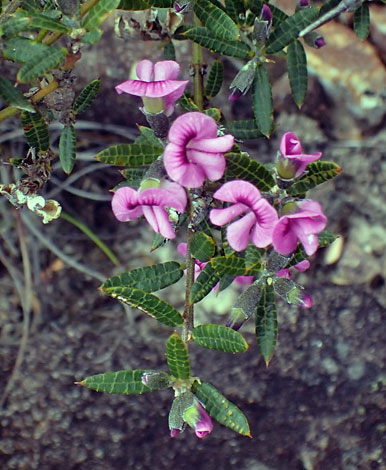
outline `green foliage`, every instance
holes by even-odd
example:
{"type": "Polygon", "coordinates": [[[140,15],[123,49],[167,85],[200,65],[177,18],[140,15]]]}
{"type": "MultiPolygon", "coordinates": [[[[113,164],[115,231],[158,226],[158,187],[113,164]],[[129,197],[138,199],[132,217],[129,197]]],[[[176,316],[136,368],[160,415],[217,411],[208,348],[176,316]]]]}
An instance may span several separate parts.
{"type": "Polygon", "coordinates": [[[141,166],[153,163],[163,152],[163,148],[158,146],[142,144],[119,144],[107,148],[97,154],[96,159],[101,162],[119,166],[141,166]]]}
{"type": "Polygon", "coordinates": [[[246,154],[241,154],[229,153],[226,155],[227,165],[224,177],[224,181],[230,181],[236,179],[242,179],[248,181],[256,186],[261,191],[269,191],[275,184],[274,180],[270,172],[260,163],[253,160],[246,154]]]}
{"type": "Polygon", "coordinates": [[[245,352],[248,348],[248,344],[240,333],[230,328],[221,325],[213,324],[208,324],[204,325],[201,325],[193,329],[193,340],[200,346],[211,349],[234,353],[245,352]]]}
{"type": "Polygon", "coordinates": [[[269,137],[273,128],[273,112],[272,91],[270,81],[266,69],[263,65],[259,65],[256,70],[256,75],[252,87],[252,105],[257,126],[259,130],[264,136],[269,137]]]}
{"type": "Polygon", "coordinates": [[[210,263],[216,274],[220,277],[224,275],[230,275],[235,276],[244,275],[246,270],[245,261],[244,259],[239,257],[234,256],[224,257],[226,256],[221,256],[212,259],[210,263]]]}
{"type": "Polygon", "coordinates": [[[239,18],[241,18],[246,15],[245,14],[245,8],[244,1],[242,0],[225,0],[225,6],[227,11],[229,15],[235,23],[242,24],[242,20],[239,18]]]}
{"type": "Polygon", "coordinates": [[[291,186],[287,191],[292,195],[305,194],[309,190],[335,177],[341,173],[342,169],[339,165],[334,162],[324,161],[317,161],[309,164],[306,169],[306,173],[291,186]]]}
{"type": "Polygon", "coordinates": [[[30,40],[26,38],[18,37],[13,37],[6,41],[5,46],[3,53],[3,57],[6,59],[12,60],[16,62],[25,63],[30,61],[33,56],[41,54],[50,54],[50,46],[30,40]]]}
{"type": "Polygon", "coordinates": [[[12,106],[21,110],[27,111],[31,113],[35,113],[36,112],[32,104],[26,99],[22,95],[19,90],[14,87],[11,82],[4,78],[0,76],[0,95],[8,105],[12,106]]]}
{"type": "Polygon", "coordinates": [[[108,372],[95,375],[88,377],[78,384],[100,392],[115,394],[123,394],[127,395],[132,394],[140,394],[153,391],[152,389],[143,384],[141,380],[144,373],[149,371],[144,370],[135,370],[123,370],[115,372],[108,372]]]}
{"type": "Polygon", "coordinates": [[[300,109],[307,95],[308,82],[307,61],[303,45],[300,41],[296,40],[289,44],[287,51],[287,56],[288,72],[292,95],[296,104],[300,109]]]}
{"type": "Polygon", "coordinates": [[[135,10],[133,11],[140,10],[145,10],[149,8],[150,7],[150,3],[149,1],[141,0],[120,0],[120,2],[117,8],[117,9],[124,10],[135,10]]]}
{"type": "Polygon", "coordinates": [[[245,260],[246,268],[249,269],[259,263],[264,255],[265,255],[266,251],[267,250],[255,247],[252,243],[250,243],[245,251],[245,260]]]}
{"type": "Polygon", "coordinates": [[[172,41],[168,42],[167,42],[164,47],[164,54],[165,60],[176,60],[176,57],[175,48],[172,41]]]}
{"type": "Polygon", "coordinates": [[[196,280],[193,285],[191,290],[189,300],[191,304],[196,303],[203,299],[212,289],[216,285],[220,278],[215,272],[210,263],[208,263],[201,272],[196,280]]]}
{"type": "Polygon", "coordinates": [[[177,333],[173,333],[169,338],[166,345],[166,355],[168,366],[172,375],[177,379],[188,379],[190,376],[190,364],[189,357],[186,345],[181,339],[177,333]]]}
{"type": "Polygon", "coordinates": [[[42,52],[31,57],[18,71],[17,78],[20,83],[26,83],[43,75],[49,71],[59,66],[63,63],[68,51],[64,48],[50,47],[49,50],[42,52]]]}
{"type": "Polygon", "coordinates": [[[320,9],[319,14],[318,16],[320,17],[324,15],[326,13],[334,8],[340,3],[341,3],[341,0],[326,0],[328,1],[324,1],[320,9]]]}
{"type": "Polygon", "coordinates": [[[188,96],[185,94],[179,99],[178,103],[184,111],[199,111],[199,109],[195,103],[194,103],[193,99],[188,96]]]}
{"type": "Polygon", "coordinates": [[[35,28],[44,29],[49,31],[63,33],[67,33],[71,31],[71,28],[62,23],[61,22],[49,17],[44,14],[35,14],[32,18],[30,23],[30,27],[35,28]]]}
{"type": "Polygon", "coordinates": [[[272,358],[276,344],[278,332],[277,319],[275,296],[272,284],[265,283],[265,284],[262,288],[261,296],[259,304],[256,310],[256,336],[258,345],[267,367],[272,358]]]}
{"type": "MultiPolygon", "coordinates": [[[[269,3],[269,7],[272,13],[272,26],[275,28],[281,23],[287,19],[288,15],[283,11],[274,5],[270,4],[269,3]]],[[[248,8],[257,16],[259,16],[261,12],[264,2],[260,0],[248,0],[248,8]]]]}
{"type": "Polygon", "coordinates": [[[11,19],[0,25],[0,36],[10,37],[18,34],[19,32],[27,30],[30,22],[30,18],[17,16],[15,15],[11,19]]]}
{"type": "Polygon", "coordinates": [[[61,166],[63,170],[66,174],[70,174],[74,166],[76,158],[76,135],[74,126],[70,125],[69,126],[65,126],[61,133],[60,137],[59,146],[59,155],[61,166]]]}
{"type": "Polygon", "coordinates": [[[209,116],[213,118],[216,122],[219,122],[221,118],[221,110],[218,108],[209,108],[205,110],[204,109],[204,113],[209,116]]]}
{"type": "Polygon", "coordinates": [[[129,186],[135,189],[138,189],[144,177],[147,170],[146,168],[126,168],[128,169],[121,170],[121,174],[125,179],[129,186]]]}
{"type": "Polygon", "coordinates": [[[199,232],[194,235],[191,244],[191,253],[193,257],[199,260],[204,262],[208,260],[215,255],[216,245],[214,239],[210,236],[203,232],[199,232]]]}
{"type": "Polygon", "coordinates": [[[357,36],[362,40],[366,39],[368,37],[370,29],[370,12],[369,8],[368,3],[364,3],[354,12],[353,24],[354,30],[357,36]]]}
{"type": "Polygon", "coordinates": [[[92,103],[96,97],[99,90],[100,84],[100,80],[94,80],[84,87],[77,98],[76,98],[73,106],[73,110],[78,114],[86,110],[92,103]]]}
{"type": "Polygon", "coordinates": [[[245,140],[260,139],[264,137],[264,136],[257,127],[255,120],[240,120],[238,121],[232,121],[226,123],[226,127],[227,131],[233,135],[237,139],[245,140]]]}
{"type": "Polygon", "coordinates": [[[29,146],[36,149],[40,151],[44,151],[48,149],[49,145],[49,137],[48,128],[46,123],[43,117],[39,112],[32,113],[25,111],[21,111],[21,122],[27,142],[29,146]]]}
{"type": "Polygon", "coordinates": [[[224,73],[224,69],[223,64],[219,60],[215,60],[212,65],[209,72],[208,76],[206,80],[205,89],[205,94],[209,99],[215,97],[219,92],[223,83],[224,73]]]}
{"type": "Polygon", "coordinates": [[[216,6],[209,0],[201,0],[194,3],[194,11],[205,27],[212,31],[219,38],[227,40],[233,40],[237,38],[239,34],[238,28],[231,18],[221,9],[216,6]]]}
{"type": "Polygon", "coordinates": [[[246,418],[239,408],[228,400],[211,384],[204,382],[198,383],[197,381],[193,384],[192,391],[203,404],[206,410],[212,418],[216,419],[219,423],[230,428],[234,431],[245,436],[251,437],[249,426],[246,418]]]}
{"type": "Polygon", "coordinates": [[[107,17],[119,6],[120,0],[99,0],[95,5],[90,11],[83,22],[83,27],[88,31],[98,28],[107,17]]]}

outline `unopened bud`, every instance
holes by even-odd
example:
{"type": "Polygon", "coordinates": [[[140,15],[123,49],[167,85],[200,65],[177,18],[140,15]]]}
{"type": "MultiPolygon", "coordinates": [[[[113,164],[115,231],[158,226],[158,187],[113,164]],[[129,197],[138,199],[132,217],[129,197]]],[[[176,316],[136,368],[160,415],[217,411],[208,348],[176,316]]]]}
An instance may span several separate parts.
{"type": "Polygon", "coordinates": [[[326,43],[323,36],[317,32],[316,31],[312,31],[304,36],[305,43],[312,47],[317,48],[317,49],[323,47],[326,43]]]}
{"type": "Polygon", "coordinates": [[[251,285],[240,295],[235,304],[231,310],[231,314],[226,326],[231,328],[237,330],[254,314],[257,306],[260,300],[262,292],[262,284],[261,279],[255,283],[251,285]]]}
{"type": "Polygon", "coordinates": [[[299,0],[295,8],[295,12],[296,12],[304,8],[310,7],[310,5],[309,0],[299,0]]]}
{"type": "Polygon", "coordinates": [[[260,48],[264,46],[270,34],[272,23],[272,13],[268,5],[264,4],[262,8],[261,12],[258,18],[255,18],[253,33],[253,37],[256,45],[256,47],[260,48]]]}
{"type": "Polygon", "coordinates": [[[250,88],[254,80],[257,64],[255,60],[251,60],[240,70],[233,80],[229,87],[231,91],[231,93],[228,99],[231,101],[238,99],[241,95],[245,95],[250,88]]]}
{"type": "Polygon", "coordinates": [[[288,263],[291,256],[287,256],[280,254],[273,250],[269,255],[268,258],[266,268],[269,274],[275,273],[280,270],[284,268],[288,263]]]}
{"type": "Polygon", "coordinates": [[[170,375],[164,372],[160,371],[145,371],[142,376],[141,380],[143,384],[150,388],[154,390],[162,390],[171,387],[171,379],[170,375]]]}

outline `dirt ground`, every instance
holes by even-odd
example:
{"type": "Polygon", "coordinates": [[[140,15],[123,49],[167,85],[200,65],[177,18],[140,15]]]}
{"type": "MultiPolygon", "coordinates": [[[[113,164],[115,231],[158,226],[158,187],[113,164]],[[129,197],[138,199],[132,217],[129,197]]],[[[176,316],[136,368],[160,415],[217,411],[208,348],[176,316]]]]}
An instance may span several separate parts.
{"type": "MultiPolygon", "coordinates": [[[[135,99],[125,97],[124,107],[110,91],[128,73],[127,56],[121,49],[132,44],[110,43],[107,35],[103,57],[85,53],[78,71],[80,84],[94,78],[96,62],[101,71],[102,87],[98,101],[78,131],[80,160],[74,171],[80,178],[66,186],[64,174],[57,167],[44,193],[58,200],[66,212],[78,218],[110,245],[121,263],[116,268],[91,241],[63,218],[45,226],[31,216],[23,222],[33,278],[32,312],[28,332],[16,286],[4,263],[0,264],[0,395],[5,389],[12,374],[23,333],[27,341],[22,364],[0,412],[0,468],[8,470],[154,470],[179,469],[226,470],[386,470],[386,363],[385,342],[386,277],[385,178],[386,163],[384,119],[366,120],[366,110],[359,116],[347,105],[347,97],[330,94],[326,79],[310,78],[310,97],[301,112],[289,100],[278,64],[271,69],[276,99],[277,129],[271,140],[248,143],[248,149],[258,160],[269,161],[275,156],[281,134],[292,129],[310,151],[322,150],[325,160],[334,160],[344,168],[341,176],[315,190],[310,196],[321,202],[329,219],[328,229],[343,236],[343,250],[330,265],[331,253],[320,250],[313,259],[311,269],[297,278],[314,298],[314,305],[309,311],[279,303],[279,340],[274,358],[268,369],[259,355],[251,322],[242,331],[250,345],[249,352],[235,356],[190,346],[193,373],[210,382],[243,410],[249,421],[253,440],[238,435],[216,423],[213,433],[199,441],[190,429],[172,440],[169,436],[167,417],[172,398],[170,390],[138,396],[122,396],[102,394],[74,385],[75,381],[108,370],[144,368],[166,370],[164,347],[171,330],[101,294],[97,289],[102,278],[146,264],[177,258],[175,242],[150,254],[152,235],[146,223],[121,224],[111,214],[108,191],[121,179],[117,171],[89,160],[97,151],[115,143],[126,141],[135,133],[135,120],[145,124],[142,115],[133,114],[135,99]],[[52,246],[87,268],[85,273],[60,261],[52,246]],[[109,49],[114,48],[121,70],[114,75],[109,49]],[[90,122],[103,123],[94,129],[90,122]]],[[[14,212],[0,200],[0,244],[18,280],[23,273],[14,212]]],[[[197,320],[223,323],[237,292],[230,290],[216,298],[213,293],[197,307],[197,320]]],[[[181,281],[167,293],[170,302],[181,307],[184,287],[181,281]]],[[[23,152],[23,137],[19,134],[2,144],[9,150],[23,152]]],[[[249,113],[241,100],[232,110],[227,104],[223,110],[241,118],[249,113]]],[[[3,135],[17,130],[16,121],[7,122],[3,135]]],[[[237,64],[227,63],[230,76],[237,64]]]]}

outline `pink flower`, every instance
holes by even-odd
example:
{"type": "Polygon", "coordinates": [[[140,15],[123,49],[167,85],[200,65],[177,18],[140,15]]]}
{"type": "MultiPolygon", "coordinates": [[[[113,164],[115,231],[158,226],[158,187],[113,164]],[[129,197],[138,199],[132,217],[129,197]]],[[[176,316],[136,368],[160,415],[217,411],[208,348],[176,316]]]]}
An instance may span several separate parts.
{"type": "MultiPolygon", "coordinates": [[[[303,260],[293,266],[297,271],[303,272],[310,268],[310,262],[307,260],[303,260]]],[[[275,274],[278,276],[282,277],[286,279],[292,279],[292,275],[289,268],[285,268],[280,270],[275,274]]]]}
{"type": "Polygon", "coordinates": [[[165,168],[170,178],[184,186],[192,188],[196,188],[201,186],[206,178],[216,181],[222,177],[225,169],[225,159],[223,153],[228,151],[233,147],[234,137],[230,135],[226,135],[221,137],[217,137],[217,125],[214,119],[202,113],[196,112],[189,112],[181,116],[175,120],[170,129],[168,137],[169,141],[164,153],[164,162],[165,168]]]}
{"type": "Polygon", "coordinates": [[[178,184],[170,182],[165,182],[162,187],[152,188],[146,189],[142,191],[137,191],[129,187],[120,187],[114,194],[112,201],[112,209],[115,216],[118,220],[124,222],[133,220],[143,215],[151,226],[155,232],[159,233],[166,238],[171,239],[175,238],[175,233],[170,223],[168,214],[165,207],[173,208],[180,212],[184,212],[187,202],[185,190],[178,184]]]}
{"type": "MultiPolygon", "coordinates": [[[[194,259],[195,264],[194,269],[195,270],[194,279],[196,280],[198,276],[204,268],[206,266],[207,262],[202,262],[198,259],[194,259]]],[[[187,249],[187,243],[181,243],[177,246],[177,250],[180,255],[185,258],[186,257],[187,249]]]]}
{"type": "Polygon", "coordinates": [[[295,212],[289,213],[282,216],[274,228],[272,241],[274,249],[279,253],[285,255],[291,253],[296,249],[298,241],[302,244],[307,255],[310,256],[316,252],[319,244],[317,234],[321,232],[326,226],[327,222],[327,218],[323,212],[321,205],[317,201],[304,200],[295,204],[290,203],[283,207],[283,210],[286,211],[286,207],[292,211],[295,209],[295,212]]]}
{"type": "Polygon", "coordinates": [[[312,296],[307,293],[308,292],[303,292],[303,294],[300,301],[300,305],[304,308],[311,308],[313,305],[313,300],[312,296]]]}
{"type": "Polygon", "coordinates": [[[279,176],[285,179],[291,179],[300,176],[304,171],[308,164],[321,158],[322,154],[320,151],[313,154],[303,154],[301,143],[298,139],[295,134],[291,132],[287,132],[282,136],[280,147],[280,152],[277,164],[277,169],[279,176]]]}
{"type": "Polygon", "coordinates": [[[188,425],[194,429],[195,433],[198,438],[203,438],[213,430],[213,424],[210,417],[201,404],[195,396],[194,399],[193,404],[185,409],[183,413],[183,419],[188,425]]]}
{"type": "Polygon", "coordinates": [[[258,189],[251,183],[241,180],[236,180],[224,184],[223,186],[214,193],[214,198],[226,202],[234,203],[233,205],[222,209],[213,209],[210,214],[210,219],[213,224],[223,226],[244,213],[243,217],[230,224],[227,229],[227,238],[230,245],[235,251],[243,251],[247,246],[250,239],[256,247],[262,248],[268,246],[272,241],[272,234],[278,219],[276,211],[261,195],[258,189]]]}
{"type": "Polygon", "coordinates": [[[146,108],[150,107],[149,112],[159,112],[164,111],[167,116],[171,115],[174,110],[174,104],[183,94],[188,81],[176,80],[180,70],[180,65],[176,62],[171,60],[161,61],[154,64],[149,60],[143,60],[136,66],[136,73],[139,80],[128,80],[114,87],[119,94],[126,93],[145,98],[144,103],[146,108]],[[151,103],[146,102],[146,98],[155,99],[161,99],[160,108],[157,108],[158,102],[151,107],[151,103]]]}

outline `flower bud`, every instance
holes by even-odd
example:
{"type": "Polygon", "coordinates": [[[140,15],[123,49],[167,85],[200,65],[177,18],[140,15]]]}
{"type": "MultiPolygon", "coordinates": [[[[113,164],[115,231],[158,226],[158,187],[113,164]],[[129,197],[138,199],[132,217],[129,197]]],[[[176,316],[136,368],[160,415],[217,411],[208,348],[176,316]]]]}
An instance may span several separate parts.
{"type": "Polygon", "coordinates": [[[174,2],[173,6],[174,10],[178,13],[185,14],[189,12],[193,9],[194,1],[195,0],[180,0],[176,2],[174,2]]]}
{"type": "Polygon", "coordinates": [[[310,5],[309,0],[299,0],[295,8],[295,12],[297,12],[302,9],[310,7],[310,5]]]}
{"type": "Polygon", "coordinates": [[[321,48],[322,47],[326,44],[323,36],[317,32],[316,31],[312,31],[304,36],[304,41],[305,39],[306,44],[317,49],[321,48]]]}
{"type": "Polygon", "coordinates": [[[290,279],[276,276],[273,279],[274,292],[290,304],[293,304],[301,306],[305,308],[310,308],[313,304],[313,300],[311,296],[302,289],[304,288],[298,285],[290,279]]]}
{"type": "Polygon", "coordinates": [[[228,96],[229,101],[233,101],[246,94],[250,88],[254,80],[257,64],[255,60],[251,60],[240,70],[231,83],[229,87],[232,93],[228,96]]]}
{"type": "MultiPolygon", "coordinates": [[[[145,107],[140,109],[145,116],[147,121],[154,132],[154,135],[158,138],[162,139],[166,139],[169,129],[169,120],[167,116],[163,112],[163,102],[160,111],[156,111],[154,110],[159,109],[158,106],[153,108],[154,112],[149,110],[150,108],[145,103],[145,99],[147,104],[153,98],[143,98],[145,107]]],[[[160,100],[160,98],[156,98],[153,100],[160,100]]]]}
{"type": "Polygon", "coordinates": [[[272,23],[272,13],[268,5],[264,4],[262,8],[261,12],[258,18],[255,18],[253,33],[253,37],[256,45],[256,47],[260,48],[264,46],[270,34],[272,23]]]}
{"type": "Polygon", "coordinates": [[[285,267],[288,263],[291,256],[288,256],[282,255],[273,250],[269,254],[266,266],[268,273],[275,273],[285,267]]]}
{"type": "Polygon", "coordinates": [[[164,372],[160,371],[145,371],[141,378],[141,382],[145,385],[153,390],[162,390],[171,387],[171,379],[170,375],[164,372]]]}
{"type": "Polygon", "coordinates": [[[253,315],[261,297],[261,282],[260,280],[249,286],[240,296],[231,310],[231,314],[226,326],[231,328],[237,330],[253,315]]]}

